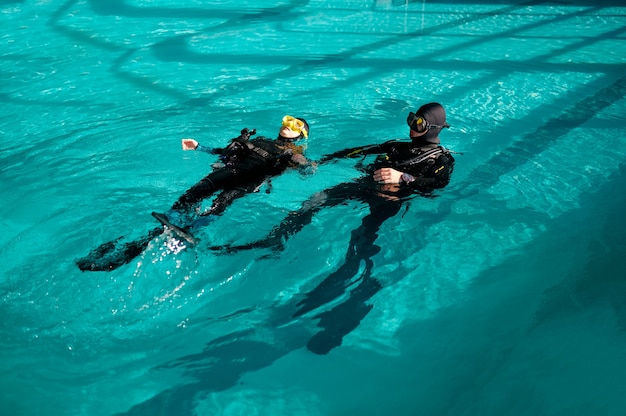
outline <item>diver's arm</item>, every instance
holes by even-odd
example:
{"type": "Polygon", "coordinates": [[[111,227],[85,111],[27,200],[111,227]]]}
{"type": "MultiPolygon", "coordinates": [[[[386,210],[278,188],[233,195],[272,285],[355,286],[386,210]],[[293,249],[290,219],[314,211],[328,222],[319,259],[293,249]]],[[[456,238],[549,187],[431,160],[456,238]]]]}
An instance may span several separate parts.
{"type": "Polygon", "coordinates": [[[317,163],[308,159],[302,154],[298,153],[294,153],[291,157],[291,161],[296,165],[298,170],[301,174],[306,176],[314,174],[317,168],[317,163]]]}
{"type": "Polygon", "coordinates": [[[220,155],[224,154],[223,153],[223,149],[221,148],[216,148],[204,146],[199,144],[197,148],[194,150],[200,151],[211,154],[220,155]]]}
{"type": "Polygon", "coordinates": [[[289,166],[293,168],[297,168],[300,174],[306,176],[315,173],[317,167],[317,163],[311,160],[304,155],[305,147],[303,146],[298,146],[291,144],[287,144],[283,154],[280,158],[285,157],[289,159],[287,161],[289,166]]]}
{"type": "Polygon", "coordinates": [[[324,156],[320,159],[320,163],[326,163],[333,160],[343,158],[355,158],[367,155],[374,154],[379,154],[386,153],[388,144],[394,141],[389,141],[381,144],[379,144],[362,146],[351,148],[341,150],[324,156]]]}
{"type": "Polygon", "coordinates": [[[398,184],[412,188],[416,190],[423,191],[426,189],[434,189],[443,187],[448,183],[453,169],[454,159],[449,155],[442,155],[424,169],[423,165],[419,164],[413,168],[408,167],[402,171],[387,167],[376,170],[373,175],[373,179],[379,183],[392,184],[398,184]]]}
{"type": "Polygon", "coordinates": [[[204,146],[200,144],[194,139],[188,138],[184,138],[182,141],[182,146],[183,150],[193,150],[200,151],[211,154],[216,154],[220,155],[223,153],[223,149],[219,148],[215,148],[204,146]]]}
{"type": "Polygon", "coordinates": [[[380,168],[373,173],[373,179],[377,182],[383,184],[394,184],[404,186],[418,190],[422,190],[426,188],[435,188],[435,184],[440,181],[438,177],[427,175],[399,171],[395,169],[387,167],[388,168],[380,168]]]}
{"type": "MultiPolygon", "coordinates": [[[[438,188],[441,188],[448,184],[454,167],[454,158],[448,154],[444,154],[435,159],[434,163],[430,163],[426,169],[417,170],[413,171],[407,167],[407,172],[403,172],[400,179],[402,184],[420,192],[428,192],[438,188]]],[[[419,164],[416,168],[419,169],[419,164]]]]}

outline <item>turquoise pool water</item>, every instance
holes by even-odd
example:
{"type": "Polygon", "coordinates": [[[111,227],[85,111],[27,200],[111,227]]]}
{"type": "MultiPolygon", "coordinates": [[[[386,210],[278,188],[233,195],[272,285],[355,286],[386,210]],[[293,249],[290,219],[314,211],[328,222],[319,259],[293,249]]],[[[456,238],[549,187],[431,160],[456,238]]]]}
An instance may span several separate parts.
{"type": "MultiPolygon", "coordinates": [[[[335,1],[133,1],[129,0],[7,1],[0,1],[0,135],[0,264],[0,408],[5,415],[346,415],[621,415],[626,413],[626,195],[626,3],[604,1],[523,2],[335,1]],[[218,256],[205,245],[250,241],[261,236],[315,192],[359,176],[353,159],[325,165],[309,178],[291,172],[273,181],[273,192],[247,195],[198,235],[204,244],[177,252],[167,236],[157,238],[137,260],[112,272],[80,272],[74,261],[102,243],[121,236],[136,238],[156,225],[149,212],[166,210],[179,195],[209,171],[210,156],[180,150],[181,137],[195,137],[207,146],[221,146],[246,126],[272,137],[283,114],[303,115],[312,126],[307,151],[312,159],[343,148],[407,136],[406,114],[429,100],[444,103],[452,128],[441,134],[444,145],[459,152],[452,182],[437,199],[413,199],[404,214],[388,220],[379,231],[373,273],[383,287],[366,302],[373,310],[327,355],[315,355],[304,347],[317,328],[317,315],[350,298],[347,294],[299,318],[290,318],[289,307],[342,264],[351,232],[368,210],[356,201],[323,211],[276,255],[260,250],[218,256]]],[[[338,326],[351,317],[337,316],[338,326]]]]}

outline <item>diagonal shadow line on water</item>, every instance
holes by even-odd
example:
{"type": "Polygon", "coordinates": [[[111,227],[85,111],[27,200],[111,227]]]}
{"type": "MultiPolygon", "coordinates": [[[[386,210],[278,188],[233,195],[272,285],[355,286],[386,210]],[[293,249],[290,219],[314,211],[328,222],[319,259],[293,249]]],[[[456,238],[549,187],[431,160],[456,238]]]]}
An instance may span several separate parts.
{"type": "MultiPolygon", "coordinates": [[[[438,56],[445,53],[452,53],[468,47],[473,47],[506,36],[511,36],[519,32],[591,14],[602,8],[594,7],[586,10],[564,15],[559,15],[548,21],[535,22],[506,31],[498,32],[490,36],[486,36],[436,51],[429,55],[420,56],[419,63],[405,60],[381,59],[347,60],[337,56],[336,61],[347,67],[357,67],[368,66],[372,67],[371,72],[355,76],[349,79],[337,81],[332,85],[332,89],[349,87],[359,81],[369,80],[376,77],[380,77],[382,73],[403,68],[413,69],[417,66],[426,70],[431,69],[441,71],[451,70],[456,71],[460,68],[467,70],[488,70],[489,74],[478,78],[457,91],[474,90],[480,85],[489,85],[497,78],[502,75],[508,75],[511,71],[532,73],[536,71],[537,63],[544,62],[558,55],[599,42],[603,39],[598,37],[584,38],[574,45],[567,45],[535,58],[531,61],[508,61],[500,60],[485,62],[457,61],[433,61],[438,56]]],[[[440,30],[473,22],[499,14],[509,13],[522,6],[516,6],[461,19],[453,24],[447,24],[428,29],[422,33],[416,32],[401,35],[372,44],[365,45],[354,50],[347,52],[350,56],[382,48],[398,42],[398,36],[403,41],[405,37],[414,38],[434,35],[440,30]]],[[[565,71],[595,73],[612,73],[620,76],[624,71],[621,65],[614,64],[576,63],[555,63],[550,66],[555,73],[561,73],[565,71]]],[[[626,28],[619,28],[604,35],[616,37],[626,32],[626,28]]],[[[540,4],[544,2],[523,2],[523,7],[540,4]]],[[[325,89],[316,89],[316,94],[325,89]]]]}
{"type": "Polygon", "coordinates": [[[304,4],[306,1],[293,1],[287,4],[269,9],[265,8],[239,9],[210,9],[186,7],[138,7],[127,4],[126,0],[89,0],[89,3],[96,14],[107,16],[118,16],[140,18],[157,18],[178,19],[182,18],[193,19],[203,19],[210,18],[243,20],[248,19],[255,20],[271,18],[284,18],[284,13],[288,12],[299,4],[304,4]]]}
{"type": "MultiPolygon", "coordinates": [[[[191,105],[203,105],[221,96],[226,96],[252,88],[260,88],[277,78],[300,74],[312,68],[336,66],[372,66],[372,72],[364,74],[335,83],[329,88],[336,89],[338,85],[348,86],[362,80],[380,76],[382,71],[388,72],[403,67],[414,67],[414,63],[407,61],[366,59],[361,61],[351,60],[355,55],[376,50],[410,39],[433,35],[440,31],[474,22],[500,14],[510,13],[528,6],[541,4],[544,2],[532,1],[459,19],[453,22],[435,26],[426,30],[419,30],[404,34],[398,35],[369,44],[357,47],[339,54],[322,55],[307,59],[286,58],[276,57],[277,62],[286,59],[285,64],[292,60],[292,65],[286,69],[272,73],[254,80],[245,80],[213,93],[210,97],[190,98],[184,93],[168,86],[156,85],[147,78],[135,75],[121,68],[137,49],[132,48],[123,52],[112,66],[111,71],[125,81],[183,101],[188,100],[191,105]]],[[[172,59],[183,62],[221,62],[226,63],[255,62],[255,57],[250,55],[198,54],[188,51],[186,40],[193,34],[184,34],[152,45],[155,56],[164,61],[172,59]]],[[[446,52],[451,52],[482,43],[507,35],[578,16],[591,14],[601,8],[595,8],[558,16],[548,21],[540,21],[471,41],[463,45],[455,45],[420,58],[420,67],[435,67],[443,70],[457,68],[463,63],[457,61],[446,64],[442,62],[433,62],[430,58],[446,52]]],[[[76,1],[70,0],[53,15],[50,20],[52,26],[67,36],[111,50],[119,50],[119,47],[109,42],[102,42],[62,26],[58,22],[68,8],[76,1]]],[[[224,23],[200,32],[210,33],[235,24],[245,25],[259,21],[266,14],[282,21],[284,12],[278,9],[273,9],[259,14],[253,18],[237,16],[224,23]]],[[[616,66],[603,65],[599,66],[587,64],[587,68],[568,65],[567,70],[583,70],[593,72],[604,72],[609,71],[616,66]]],[[[471,62],[466,63],[469,67],[493,69],[499,65],[491,61],[482,65],[471,62]]],[[[583,45],[594,42],[593,38],[579,42],[583,45]]],[[[118,1],[117,9],[126,11],[129,6],[121,6],[118,1]]],[[[293,5],[290,4],[282,8],[288,12],[293,5]]],[[[523,64],[515,63],[518,70],[523,68],[523,64]]],[[[557,64],[554,70],[565,69],[557,64]]],[[[493,78],[498,72],[490,74],[493,78]]],[[[526,64],[531,70],[533,65],[526,64]]]]}
{"type": "MultiPolygon", "coordinates": [[[[322,55],[312,58],[293,58],[276,57],[276,63],[287,63],[296,60],[293,65],[283,70],[271,73],[258,79],[242,81],[220,91],[218,95],[212,94],[210,98],[199,98],[195,100],[209,101],[219,96],[225,96],[248,89],[255,89],[267,84],[275,79],[298,75],[311,69],[334,67],[370,67],[372,71],[340,81],[336,81],[330,86],[314,90],[316,95],[326,90],[349,87],[360,81],[368,80],[403,68],[415,69],[416,63],[407,60],[379,59],[369,59],[353,60],[359,54],[371,52],[411,39],[434,35],[440,31],[468,24],[500,14],[506,14],[525,7],[543,3],[531,0],[520,5],[511,6],[491,12],[481,13],[436,26],[425,30],[418,30],[404,34],[394,35],[382,40],[353,48],[341,53],[322,55]]],[[[559,15],[547,22],[543,21],[528,24],[517,28],[472,40],[464,44],[451,46],[419,57],[419,66],[425,68],[434,68],[444,71],[448,69],[455,70],[461,67],[465,68],[486,69],[492,71],[489,80],[498,74],[507,73],[507,69],[493,72],[493,68],[502,67],[496,62],[481,63],[453,61],[449,63],[431,60],[445,53],[461,50],[469,46],[473,47],[514,33],[593,13],[600,8],[594,8],[587,10],[564,15],[559,15]]],[[[199,63],[213,63],[218,62],[233,64],[245,62],[254,62],[258,60],[251,56],[200,54],[189,52],[185,39],[192,35],[182,35],[175,39],[169,39],[160,43],[153,45],[154,55],[165,61],[170,60],[199,63]]],[[[603,68],[592,65],[586,70],[594,72],[603,72],[614,69],[616,65],[602,64],[603,68]]],[[[571,64],[566,66],[557,64],[554,71],[575,70],[571,64]]],[[[536,68],[536,64],[540,59],[526,65],[530,69],[536,68]]],[[[582,41],[581,45],[586,45],[598,40],[582,41]]],[[[521,70],[524,65],[516,63],[516,69],[521,70]]],[[[212,33],[214,28],[206,30],[212,33]]],[[[620,34],[623,29],[615,31],[620,34]]]]}
{"type": "Polygon", "coordinates": [[[566,276],[559,276],[560,281],[544,291],[541,303],[535,313],[534,320],[527,330],[530,332],[545,323],[573,313],[579,313],[594,306],[611,305],[617,325],[622,332],[626,332],[626,280],[623,275],[626,268],[626,242],[624,238],[624,228],[626,224],[623,214],[626,201],[623,191],[626,184],[626,162],[623,162],[602,187],[594,190],[589,198],[581,198],[583,205],[576,213],[569,213],[551,228],[550,233],[559,236],[564,242],[568,237],[576,241],[584,240],[589,255],[581,268],[566,276]],[[599,223],[599,230],[582,236],[582,230],[570,225],[582,223],[599,223]],[[598,216],[598,212],[605,211],[607,207],[616,207],[604,215],[598,216]]]}
{"type": "MultiPolygon", "coordinates": [[[[196,105],[203,105],[221,96],[225,96],[245,90],[259,88],[275,79],[297,75],[314,68],[343,67],[370,67],[370,71],[342,80],[335,81],[331,86],[316,89],[315,94],[339,88],[347,88],[364,81],[379,77],[383,74],[405,68],[415,69],[416,63],[405,60],[383,59],[352,59],[356,55],[376,50],[410,39],[433,35],[442,30],[487,18],[497,14],[508,13],[518,9],[522,6],[513,6],[493,12],[483,13],[476,16],[460,19],[452,24],[440,25],[422,32],[416,31],[408,34],[396,35],[388,39],[357,47],[340,54],[334,54],[303,60],[281,71],[275,72],[259,79],[242,81],[206,98],[195,98],[196,105]]],[[[488,70],[490,74],[478,78],[463,89],[475,89],[480,85],[490,84],[495,77],[509,74],[512,69],[517,72],[536,72],[537,64],[568,51],[591,45],[602,40],[598,37],[585,38],[573,45],[567,45],[530,61],[512,62],[508,61],[472,62],[455,61],[445,62],[432,60],[443,53],[457,51],[497,39],[504,35],[508,35],[569,19],[592,14],[601,9],[597,7],[569,14],[557,16],[552,20],[532,23],[517,28],[472,40],[462,45],[455,45],[420,57],[419,67],[425,69],[431,68],[439,71],[465,69],[488,70]]],[[[171,59],[171,51],[176,50],[176,60],[195,62],[220,62],[220,59],[225,59],[224,63],[239,63],[245,60],[254,61],[251,57],[195,54],[189,51],[185,40],[180,37],[153,45],[155,56],[165,60],[171,59]]],[[[565,71],[596,73],[612,73],[621,74],[621,66],[616,64],[592,63],[561,64],[557,63],[550,66],[556,74],[565,71]]],[[[604,35],[617,36],[625,32],[626,28],[620,28],[604,35]]],[[[535,5],[543,2],[526,2],[523,6],[535,5]]],[[[287,62],[297,58],[287,58],[287,62]]],[[[286,58],[277,58],[278,62],[286,58]]]]}
{"type": "Polygon", "coordinates": [[[478,193],[482,189],[496,184],[501,176],[531,160],[533,156],[546,150],[572,130],[584,124],[588,119],[590,114],[596,114],[608,107],[623,99],[626,95],[626,76],[622,76],[603,88],[575,103],[560,114],[538,127],[533,131],[526,134],[486,162],[479,166],[470,173],[467,183],[460,185],[459,197],[465,198],[478,193]]]}
{"type": "MultiPolygon", "coordinates": [[[[290,12],[293,6],[302,3],[298,1],[271,9],[255,9],[250,13],[238,11],[214,12],[203,13],[204,9],[174,9],[164,8],[156,10],[149,8],[137,8],[125,5],[123,0],[115,0],[113,4],[93,0],[92,5],[97,13],[106,15],[110,14],[128,16],[153,17],[157,16],[172,17],[180,16],[199,18],[205,15],[211,17],[230,17],[228,21],[217,26],[218,28],[239,25],[252,24],[268,18],[279,21],[296,18],[290,12]]],[[[130,84],[182,101],[190,100],[188,96],[175,88],[164,85],[155,84],[150,78],[135,75],[121,68],[133,55],[139,48],[130,48],[122,47],[110,41],[99,39],[88,34],[63,25],[60,21],[64,15],[78,0],[69,0],[50,16],[49,25],[64,36],[79,42],[114,52],[120,52],[120,56],[114,62],[111,67],[111,72],[121,79],[130,84]]],[[[186,37],[191,35],[180,35],[186,37]]]]}

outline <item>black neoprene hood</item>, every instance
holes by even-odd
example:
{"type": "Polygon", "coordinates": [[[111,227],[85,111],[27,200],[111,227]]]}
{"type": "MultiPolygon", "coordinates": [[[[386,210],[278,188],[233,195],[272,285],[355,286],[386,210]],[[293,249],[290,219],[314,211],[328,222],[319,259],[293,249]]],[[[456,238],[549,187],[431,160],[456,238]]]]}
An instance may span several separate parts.
{"type": "MultiPolygon", "coordinates": [[[[446,124],[446,113],[444,107],[438,103],[429,103],[423,105],[417,110],[416,115],[421,116],[431,125],[436,125],[441,126],[446,124]]],[[[441,127],[432,127],[420,139],[430,143],[439,143],[438,135],[442,129],[441,127]]]]}

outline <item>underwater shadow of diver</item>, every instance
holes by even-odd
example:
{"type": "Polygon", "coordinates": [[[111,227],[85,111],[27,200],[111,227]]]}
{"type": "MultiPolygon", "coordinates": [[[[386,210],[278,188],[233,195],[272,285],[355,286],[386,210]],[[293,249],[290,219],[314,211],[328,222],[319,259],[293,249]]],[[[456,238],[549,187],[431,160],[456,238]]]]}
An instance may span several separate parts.
{"type": "Polygon", "coordinates": [[[161,415],[181,415],[192,414],[197,401],[210,392],[224,391],[234,386],[243,374],[270,366],[276,360],[292,351],[304,346],[310,334],[303,326],[291,325],[267,332],[257,329],[238,331],[211,341],[202,352],[185,356],[158,367],[153,370],[181,369],[184,376],[193,378],[195,382],[180,385],[161,392],[151,398],[134,406],[126,412],[116,414],[120,416],[161,415]]]}

